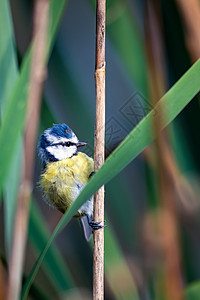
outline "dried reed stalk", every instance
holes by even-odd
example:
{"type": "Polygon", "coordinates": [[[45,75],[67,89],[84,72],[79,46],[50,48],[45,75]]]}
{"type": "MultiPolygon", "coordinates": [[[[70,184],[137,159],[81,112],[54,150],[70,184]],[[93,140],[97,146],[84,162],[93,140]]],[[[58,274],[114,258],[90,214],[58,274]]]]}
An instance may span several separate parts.
{"type": "MultiPolygon", "coordinates": [[[[171,152],[170,145],[168,141],[168,137],[167,130],[163,131],[159,136],[158,132],[160,127],[161,118],[165,116],[165,110],[163,110],[161,116],[154,122],[153,126],[157,136],[156,145],[157,170],[159,185],[159,189],[161,201],[161,208],[158,220],[158,225],[160,229],[162,240],[162,244],[161,249],[164,260],[162,267],[164,272],[163,281],[166,297],[167,299],[182,300],[182,289],[180,252],[178,238],[178,234],[177,213],[175,203],[175,186],[172,179],[178,179],[173,177],[172,176],[172,171],[176,170],[176,176],[179,172],[176,163],[171,152]],[[171,165],[168,164],[170,159],[171,165]]],[[[163,42],[161,36],[159,20],[159,4],[157,0],[154,4],[148,1],[146,8],[146,34],[147,56],[151,81],[150,92],[153,99],[159,99],[163,93],[165,88],[165,78],[163,70],[165,65],[164,60],[163,42]]]]}
{"type": "Polygon", "coordinates": [[[7,283],[6,276],[3,264],[2,263],[1,258],[0,260],[0,300],[2,300],[6,299],[6,291],[7,283]]]}
{"type": "Polygon", "coordinates": [[[33,46],[33,50],[31,66],[28,99],[28,103],[26,123],[24,138],[24,165],[18,199],[18,203],[15,223],[14,236],[9,274],[8,291],[7,300],[16,300],[20,298],[20,290],[25,252],[28,222],[29,208],[29,201],[32,189],[32,181],[34,164],[35,148],[36,139],[40,109],[42,88],[46,75],[46,62],[45,64],[48,23],[48,18],[49,0],[36,0],[35,4],[34,19],[33,46]]]}
{"type": "MultiPolygon", "coordinates": [[[[96,117],[95,136],[94,155],[95,171],[99,169],[104,162],[105,134],[105,30],[106,8],[106,0],[96,0],[96,53],[95,76],[96,100],[96,117]]],[[[93,248],[94,246],[93,259],[93,299],[96,300],[104,300],[104,231],[102,227],[101,229],[94,231],[93,248]]],[[[99,222],[103,225],[104,223],[104,187],[101,187],[97,192],[94,197],[94,221],[99,222]]]]}
{"type": "Polygon", "coordinates": [[[196,61],[200,56],[200,2],[197,0],[189,0],[191,1],[183,0],[176,0],[177,4],[178,5],[181,12],[184,23],[185,29],[185,37],[187,46],[193,61],[196,61]]]}

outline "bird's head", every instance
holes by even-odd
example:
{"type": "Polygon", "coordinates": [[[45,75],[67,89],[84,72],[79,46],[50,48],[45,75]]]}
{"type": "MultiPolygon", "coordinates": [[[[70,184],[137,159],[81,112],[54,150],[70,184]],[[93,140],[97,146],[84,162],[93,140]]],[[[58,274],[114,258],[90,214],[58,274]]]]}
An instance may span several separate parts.
{"type": "Polygon", "coordinates": [[[46,130],[44,132],[41,136],[38,143],[38,153],[41,160],[44,165],[45,166],[48,162],[53,161],[57,161],[72,157],[73,155],[77,154],[78,148],[78,147],[86,145],[86,143],[82,142],[79,141],[77,137],[74,133],[67,125],[63,123],[64,124],[54,124],[53,127],[49,128],[46,130]]]}

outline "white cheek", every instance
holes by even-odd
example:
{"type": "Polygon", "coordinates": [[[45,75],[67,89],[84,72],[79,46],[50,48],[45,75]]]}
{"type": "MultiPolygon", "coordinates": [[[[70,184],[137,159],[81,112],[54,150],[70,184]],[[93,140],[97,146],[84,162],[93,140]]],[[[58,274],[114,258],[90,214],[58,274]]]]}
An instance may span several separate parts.
{"type": "Polygon", "coordinates": [[[57,146],[51,146],[47,147],[47,151],[55,157],[56,159],[61,160],[68,158],[69,158],[74,154],[75,154],[77,150],[76,147],[77,146],[64,147],[61,145],[57,146]]]}

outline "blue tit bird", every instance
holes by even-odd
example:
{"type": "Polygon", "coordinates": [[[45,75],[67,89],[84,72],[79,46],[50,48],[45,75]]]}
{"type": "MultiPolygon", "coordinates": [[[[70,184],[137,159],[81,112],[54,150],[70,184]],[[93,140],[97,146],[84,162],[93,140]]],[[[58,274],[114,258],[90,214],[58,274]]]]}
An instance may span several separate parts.
{"type": "MultiPolygon", "coordinates": [[[[65,213],[68,208],[77,197],[82,189],[90,178],[94,171],[94,164],[93,159],[89,157],[84,153],[78,152],[78,148],[87,144],[84,142],[80,142],[74,132],[65,124],[56,124],[52,127],[47,129],[40,137],[38,144],[38,154],[41,160],[43,167],[43,171],[41,175],[40,184],[42,188],[44,196],[48,203],[58,209],[60,212],[65,213]]],[[[103,225],[99,225],[100,222],[93,222],[93,195],[89,200],[84,203],[77,212],[74,217],[80,217],[82,223],[86,240],[89,240],[93,230],[103,227],[103,225]]]]}

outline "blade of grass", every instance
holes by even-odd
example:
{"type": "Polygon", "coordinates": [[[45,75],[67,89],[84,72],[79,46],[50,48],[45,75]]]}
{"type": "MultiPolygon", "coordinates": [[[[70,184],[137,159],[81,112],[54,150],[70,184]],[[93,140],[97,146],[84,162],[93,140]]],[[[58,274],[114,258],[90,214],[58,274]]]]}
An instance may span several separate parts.
{"type": "Polygon", "coordinates": [[[7,103],[7,99],[13,87],[18,74],[17,65],[16,54],[14,46],[14,40],[13,29],[11,19],[11,14],[9,5],[9,1],[3,0],[0,3],[0,46],[1,44],[0,51],[0,79],[1,83],[0,90],[0,104],[1,118],[5,110],[7,103]]]}
{"type": "Polygon", "coordinates": [[[30,287],[43,260],[45,255],[56,236],[66,225],[83,203],[93,195],[101,186],[109,181],[124,168],[148,145],[152,142],[155,138],[152,128],[153,119],[159,117],[161,112],[165,111],[165,119],[162,112],[162,117],[160,120],[160,131],[165,128],[168,124],[174,120],[174,119],[193,98],[200,90],[200,60],[198,60],[179,80],[160,100],[155,107],[131,132],[109,157],[101,168],[94,175],[65,214],[60,221],[52,234],[45,248],[38,258],[26,283],[22,299],[25,299],[28,293],[30,287]]]}
{"type": "Polygon", "coordinates": [[[18,141],[15,151],[15,155],[12,159],[11,166],[9,170],[8,176],[6,179],[4,190],[3,192],[4,196],[4,201],[5,223],[5,238],[6,250],[8,261],[9,262],[10,260],[12,243],[14,222],[16,209],[16,202],[19,189],[19,183],[20,179],[19,172],[20,172],[23,153],[22,142],[21,137],[18,141]]]}
{"type": "MultiPolygon", "coordinates": [[[[14,154],[15,149],[19,136],[23,129],[25,120],[26,105],[27,95],[27,89],[30,66],[30,63],[32,52],[29,50],[23,62],[19,77],[18,78],[6,105],[4,117],[0,132],[0,142],[1,152],[0,163],[1,167],[0,174],[0,191],[1,191],[10,167],[11,159],[14,154]],[[16,126],[11,126],[12,123],[16,126]],[[9,135],[9,139],[7,138],[9,135]]],[[[47,51],[47,57],[49,57],[55,39],[55,35],[63,12],[66,4],[68,0],[62,0],[58,2],[55,0],[50,1],[50,16],[49,37],[47,51]]]]}
{"type": "Polygon", "coordinates": [[[200,282],[198,281],[196,282],[195,282],[187,286],[187,288],[185,290],[185,296],[186,300],[197,300],[199,299],[200,291],[200,282]]]}
{"type": "MultiPolygon", "coordinates": [[[[10,9],[8,1],[2,0],[0,3],[0,45],[1,43],[0,52],[0,76],[1,80],[0,93],[0,106],[1,116],[3,120],[5,108],[7,104],[8,97],[9,97],[18,76],[17,58],[15,49],[14,40],[13,28],[10,9]]],[[[19,177],[19,173],[21,161],[21,155],[22,151],[21,140],[17,144],[15,151],[15,158],[14,156],[11,163],[11,167],[8,173],[8,177],[6,181],[3,193],[4,195],[5,229],[5,241],[7,256],[9,261],[12,238],[13,222],[16,206],[16,196],[18,193],[19,177]]]]}

